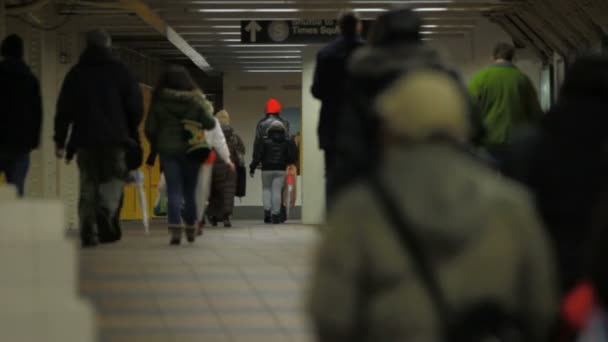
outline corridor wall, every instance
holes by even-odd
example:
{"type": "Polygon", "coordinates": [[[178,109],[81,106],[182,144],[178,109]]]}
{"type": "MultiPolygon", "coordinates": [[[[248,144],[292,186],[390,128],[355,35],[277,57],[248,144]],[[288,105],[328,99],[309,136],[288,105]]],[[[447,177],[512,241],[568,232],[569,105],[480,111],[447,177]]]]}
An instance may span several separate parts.
{"type": "MultiPolygon", "coordinates": [[[[231,72],[224,75],[224,107],[230,114],[233,127],[243,140],[247,149],[246,158],[247,168],[252,159],[256,125],[265,115],[264,110],[266,102],[272,96],[280,101],[283,108],[301,108],[301,98],[302,90],[300,73],[259,73],[231,72]]],[[[247,196],[241,201],[237,199],[235,204],[239,207],[262,208],[262,202],[261,171],[257,170],[255,178],[247,179],[247,196]]],[[[301,204],[301,191],[298,191],[297,205],[301,204]]],[[[301,121],[306,122],[304,114],[301,121]]],[[[217,113],[221,108],[216,108],[217,113]]],[[[303,188],[298,185],[298,189],[303,188]]],[[[248,210],[243,208],[239,210],[248,210]]]]}

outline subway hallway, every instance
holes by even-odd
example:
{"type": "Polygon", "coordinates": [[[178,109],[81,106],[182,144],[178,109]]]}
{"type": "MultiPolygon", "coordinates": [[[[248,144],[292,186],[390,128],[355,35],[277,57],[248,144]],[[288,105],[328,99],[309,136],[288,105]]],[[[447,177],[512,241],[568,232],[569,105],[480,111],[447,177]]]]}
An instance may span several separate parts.
{"type": "Polygon", "coordinates": [[[208,228],[203,236],[193,244],[184,243],[177,248],[168,245],[166,228],[160,224],[153,225],[150,235],[146,236],[138,223],[125,223],[123,240],[119,243],[80,251],[80,287],[83,297],[91,301],[95,307],[100,342],[236,341],[265,341],[312,341],[305,313],[305,295],[316,237],[315,228],[295,224],[282,226],[263,226],[241,221],[236,223],[235,228],[208,228]]]}

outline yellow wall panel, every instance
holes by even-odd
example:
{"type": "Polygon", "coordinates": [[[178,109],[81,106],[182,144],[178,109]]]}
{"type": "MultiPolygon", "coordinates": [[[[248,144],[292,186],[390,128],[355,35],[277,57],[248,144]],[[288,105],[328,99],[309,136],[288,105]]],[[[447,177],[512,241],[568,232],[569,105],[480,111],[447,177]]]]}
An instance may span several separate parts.
{"type": "MultiPolygon", "coordinates": [[[[138,202],[138,197],[136,185],[128,184],[124,190],[124,200],[121,215],[121,220],[141,220],[143,217],[143,213],[138,202]]],[[[149,216],[152,218],[154,202],[156,200],[158,183],[160,178],[160,166],[157,158],[155,165],[151,170],[144,166],[142,168],[145,178],[144,188],[147,202],[149,216]]],[[[144,103],[144,119],[139,129],[142,142],[142,146],[145,160],[150,152],[150,144],[147,140],[144,133],[144,126],[152,99],[152,88],[145,86],[141,86],[144,103]]]]}

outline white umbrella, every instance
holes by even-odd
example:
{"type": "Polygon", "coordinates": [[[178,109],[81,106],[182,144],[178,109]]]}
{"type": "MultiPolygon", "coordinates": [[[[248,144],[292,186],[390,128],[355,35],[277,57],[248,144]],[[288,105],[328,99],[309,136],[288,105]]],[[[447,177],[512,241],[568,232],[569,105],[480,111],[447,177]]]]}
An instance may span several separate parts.
{"type": "Polygon", "coordinates": [[[144,188],[145,178],[144,174],[141,170],[137,170],[132,172],[132,178],[137,189],[139,204],[142,210],[143,218],[143,223],[146,236],[149,234],[149,217],[147,207],[147,202],[144,188]]]}
{"type": "Polygon", "coordinates": [[[201,167],[197,183],[196,199],[197,207],[197,222],[201,222],[203,218],[205,213],[206,205],[210,195],[212,176],[213,168],[216,158],[214,151],[201,167]]]}

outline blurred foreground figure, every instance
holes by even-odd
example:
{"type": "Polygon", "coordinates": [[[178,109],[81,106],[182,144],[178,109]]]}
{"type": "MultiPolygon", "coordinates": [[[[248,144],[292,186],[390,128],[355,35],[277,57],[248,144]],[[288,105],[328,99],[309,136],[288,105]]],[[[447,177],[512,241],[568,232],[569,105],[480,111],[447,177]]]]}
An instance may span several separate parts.
{"type": "Polygon", "coordinates": [[[96,246],[98,242],[107,243],[120,240],[121,236],[118,212],[123,191],[130,170],[138,169],[142,163],[143,157],[139,139],[138,128],[143,116],[143,101],[138,83],[125,65],[112,56],[110,38],[104,31],[94,30],[86,34],[86,47],[77,65],[73,67],[65,78],[58,101],[55,122],[55,137],[57,158],[71,160],[76,154],[80,177],[79,215],[82,245],[86,247],[96,246]]]}
{"type": "MultiPolygon", "coordinates": [[[[335,178],[332,186],[334,194],[338,194],[350,184],[373,171],[384,153],[380,147],[379,122],[374,104],[376,97],[397,79],[411,71],[421,67],[429,68],[445,72],[455,79],[459,79],[457,75],[444,66],[437,52],[424,44],[420,35],[422,20],[416,13],[406,8],[390,11],[378,17],[371,30],[369,45],[358,49],[353,55],[349,67],[349,75],[347,97],[344,102],[336,140],[335,174],[340,176],[335,178]]],[[[473,128],[470,134],[471,140],[480,133],[480,123],[473,120],[472,113],[469,113],[473,128]]]]}
{"type": "Polygon", "coordinates": [[[470,134],[466,92],[446,73],[422,68],[399,79],[380,95],[373,105],[379,116],[385,157],[373,177],[350,188],[340,197],[331,213],[320,250],[313,282],[310,306],[319,341],[481,341],[474,333],[484,336],[514,330],[516,338],[498,341],[545,341],[553,321],[556,307],[553,266],[546,237],[526,192],[501,178],[464,151],[470,134]],[[448,327],[447,320],[456,325],[448,327]]]}
{"type": "Polygon", "coordinates": [[[508,175],[526,184],[535,196],[540,213],[557,248],[558,262],[561,277],[560,286],[563,291],[568,291],[582,279],[588,277],[585,259],[588,255],[587,245],[592,229],[597,226],[605,228],[608,223],[608,177],[608,130],[608,117],[606,113],[608,106],[608,57],[582,57],[573,64],[566,76],[558,101],[543,120],[539,128],[519,132],[513,143],[513,150],[504,169],[508,175]]]}
{"type": "Polygon", "coordinates": [[[7,182],[16,186],[20,197],[24,195],[24,186],[30,162],[30,152],[39,147],[42,121],[42,108],[39,82],[25,63],[23,59],[24,50],[22,39],[16,35],[10,35],[2,43],[1,50],[2,60],[0,64],[0,118],[2,124],[0,128],[0,173],[4,174],[7,182]]]}

